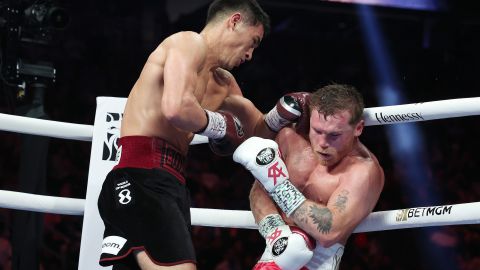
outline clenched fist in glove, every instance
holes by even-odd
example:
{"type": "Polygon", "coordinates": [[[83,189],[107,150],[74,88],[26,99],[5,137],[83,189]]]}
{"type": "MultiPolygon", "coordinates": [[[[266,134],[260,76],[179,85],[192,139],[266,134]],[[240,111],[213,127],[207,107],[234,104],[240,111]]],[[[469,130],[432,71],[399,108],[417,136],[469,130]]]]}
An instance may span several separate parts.
{"type": "Polygon", "coordinates": [[[298,121],[304,114],[308,114],[308,106],[310,97],[310,93],[306,92],[296,92],[287,94],[280,98],[273,109],[265,115],[265,122],[272,131],[277,132],[282,128],[294,122],[298,121]]]}
{"type": "Polygon", "coordinates": [[[250,171],[255,178],[261,183],[272,198],[288,217],[306,200],[302,193],[289,181],[289,176],[287,168],[280,155],[278,144],[272,140],[255,137],[251,137],[241,144],[235,151],[233,155],[233,160],[238,163],[242,164],[246,169],[250,171]]]}
{"type": "Polygon", "coordinates": [[[223,156],[231,155],[238,145],[242,143],[245,139],[245,136],[242,124],[238,118],[230,112],[222,111],[213,112],[205,109],[208,121],[206,127],[200,131],[195,133],[197,134],[205,136],[209,138],[209,145],[212,151],[216,154],[223,156]]]}
{"type": "Polygon", "coordinates": [[[289,226],[285,224],[280,215],[276,214],[265,216],[259,223],[259,230],[266,241],[266,248],[259,262],[254,266],[253,270],[304,270],[303,266],[311,260],[316,242],[302,230],[294,226],[289,226]]]}

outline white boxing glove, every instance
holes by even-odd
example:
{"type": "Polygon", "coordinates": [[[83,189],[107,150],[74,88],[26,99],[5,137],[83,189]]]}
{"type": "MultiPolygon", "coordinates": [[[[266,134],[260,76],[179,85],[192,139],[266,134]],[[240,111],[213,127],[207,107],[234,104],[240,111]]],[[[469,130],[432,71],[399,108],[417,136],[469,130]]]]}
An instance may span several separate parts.
{"type": "Polygon", "coordinates": [[[279,214],[273,214],[266,217],[259,222],[259,232],[265,237],[266,243],[266,249],[260,262],[266,263],[270,260],[274,262],[276,266],[283,270],[299,270],[312,259],[316,243],[314,239],[308,236],[304,231],[297,227],[285,225],[285,224],[279,214]],[[265,233],[266,229],[270,232],[265,233]],[[284,223],[282,225],[276,226],[276,225],[284,223]]]}
{"type": "Polygon", "coordinates": [[[258,137],[251,137],[244,142],[234,151],[233,158],[234,161],[243,165],[246,169],[250,171],[257,180],[259,180],[266,190],[270,193],[281,183],[289,179],[289,176],[287,168],[285,164],[281,158],[278,145],[275,141],[258,137]]]}
{"type": "Polygon", "coordinates": [[[259,181],[277,204],[283,211],[288,216],[306,200],[302,193],[289,181],[289,176],[287,168],[281,157],[278,145],[275,141],[269,139],[265,139],[257,137],[250,137],[237,148],[233,155],[233,160],[242,165],[251,172],[254,177],[259,181]]]}

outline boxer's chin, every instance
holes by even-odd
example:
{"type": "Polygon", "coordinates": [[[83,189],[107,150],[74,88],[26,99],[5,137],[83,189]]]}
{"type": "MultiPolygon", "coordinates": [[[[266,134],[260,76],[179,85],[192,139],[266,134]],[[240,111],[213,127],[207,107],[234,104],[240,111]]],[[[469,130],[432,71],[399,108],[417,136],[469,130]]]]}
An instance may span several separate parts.
{"type": "Polygon", "coordinates": [[[321,165],[326,166],[326,167],[330,166],[331,161],[323,159],[319,159],[321,165]]]}
{"type": "Polygon", "coordinates": [[[338,159],[336,155],[330,154],[326,155],[318,153],[317,152],[318,159],[321,164],[325,166],[331,166],[337,163],[338,161],[338,159]]]}

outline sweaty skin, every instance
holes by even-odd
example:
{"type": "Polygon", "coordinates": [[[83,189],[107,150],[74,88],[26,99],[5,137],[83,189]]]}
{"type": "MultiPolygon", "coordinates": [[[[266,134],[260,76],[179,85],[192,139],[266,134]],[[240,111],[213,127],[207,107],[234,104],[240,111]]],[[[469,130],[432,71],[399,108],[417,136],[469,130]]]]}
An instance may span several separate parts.
{"type": "MultiPolygon", "coordinates": [[[[237,114],[244,125],[247,135],[252,135],[258,125],[258,134],[263,135],[267,130],[260,124],[262,115],[249,100],[243,98],[241,91],[233,76],[226,70],[209,61],[206,44],[203,36],[193,32],[181,32],[171,36],[162,42],[149,57],[143,69],[128,98],[124,113],[121,130],[121,136],[138,135],[159,137],[168,141],[183,153],[187,153],[189,144],[193,137],[192,131],[197,131],[204,127],[207,121],[203,108],[213,111],[220,109],[227,110],[237,114]],[[197,117],[189,117],[193,114],[197,117]]],[[[251,48],[246,48],[239,58],[249,60],[245,54],[250,55],[257,44],[253,44],[251,48]]],[[[254,34],[259,40],[263,33],[263,28],[258,26],[254,34]]],[[[223,64],[224,67],[236,66],[245,60],[232,60],[232,64],[223,64]]]]}
{"type": "MultiPolygon", "coordinates": [[[[262,114],[249,100],[244,98],[240,89],[232,74],[228,71],[251,59],[254,51],[262,40],[264,33],[264,29],[262,24],[253,25],[245,23],[241,13],[235,12],[223,19],[207,25],[200,33],[190,32],[179,32],[168,37],[150,54],[138,79],[130,92],[124,112],[120,132],[122,137],[136,135],[161,138],[167,141],[176,148],[186,157],[189,145],[196,131],[203,129],[207,124],[207,118],[204,109],[215,111],[221,109],[235,113],[242,123],[246,136],[256,135],[270,137],[275,136],[268,129],[264,123],[262,114]]],[[[186,263],[167,267],[154,264],[144,250],[138,250],[134,252],[138,263],[142,269],[197,269],[193,263],[186,263]]]]}
{"type": "MultiPolygon", "coordinates": [[[[350,143],[342,143],[347,146],[339,149],[339,158],[327,147],[321,148],[322,142],[309,143],[317,137],[298,133],[292,128],[283,128],[279,133],[276,139],[289,172],[290,180],[308,200],[295,210],[288,221],[292,224],[294,223],[312,236],[323,246],[328,247],[336,243],[345,244],[348,238],[357,225],[372,211],[380,195],[384,182],[383,171],[377,159],[355,136],[350,143]],[[338,162],[329,165],[329,161],[338,158],[338,162]],[[322,156],[321,151],[332,154],[322,156]],[[318,147],[312,147],[315,143],[318,147]]],[[[259,183],[255,181],[250,196],[251,207],[257,223],[265,216],[272,213],[278,213],[276,206],[259,183]]],[[[324,124],[322,127],[330,128],[324,124]]]]}

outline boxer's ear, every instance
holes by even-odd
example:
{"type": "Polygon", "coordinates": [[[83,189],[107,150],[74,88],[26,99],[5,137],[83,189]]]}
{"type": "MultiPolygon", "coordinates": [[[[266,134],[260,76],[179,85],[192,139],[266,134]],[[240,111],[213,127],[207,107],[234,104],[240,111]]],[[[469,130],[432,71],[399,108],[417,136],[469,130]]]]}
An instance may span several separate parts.
{"type": "Polygon", "coordinates": [[[229,29],[233,29],[234,30],[242,20],[242,16],[239,12],[233,14],[229,17],[228,26],[229,24],[229,29]]]}
{"type": "Polygon", "coordinates": [[[359,137],[362,134],[364,126],[364,121],[363,119],[359,121],[355,126],[354,135],[355,137],[359,137]]]}

